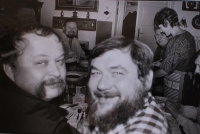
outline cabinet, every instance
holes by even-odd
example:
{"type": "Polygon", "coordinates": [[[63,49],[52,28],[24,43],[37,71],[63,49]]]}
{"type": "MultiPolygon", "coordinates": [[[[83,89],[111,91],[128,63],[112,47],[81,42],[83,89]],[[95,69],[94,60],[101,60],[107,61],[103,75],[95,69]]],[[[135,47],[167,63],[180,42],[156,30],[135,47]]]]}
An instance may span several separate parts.
{"type": "Polygon", "coordinates": [[[23,25],[30,22],[31,21],[40,22],[41,6],[42,8],[43,2],[39,2],[36,0],[1,0],[0,3],[0,30],[7,28],[5,29],[7,29],[15,27],[22,25],[23,25]]]}

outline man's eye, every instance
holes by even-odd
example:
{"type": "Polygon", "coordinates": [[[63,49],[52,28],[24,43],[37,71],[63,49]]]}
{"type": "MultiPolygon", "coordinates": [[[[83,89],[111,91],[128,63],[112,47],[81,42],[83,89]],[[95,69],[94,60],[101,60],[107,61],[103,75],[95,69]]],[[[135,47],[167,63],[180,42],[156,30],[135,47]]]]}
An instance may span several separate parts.
{"type": "Polygon", "coordinates": [[[100,72],[91,72],[92,77],[93,76],[97,76],[101,74],[100,72]]]}
{"type": "Polygon", "coordinates": [[[60,64],[58,65],[63,65],[65,60],[63,59],[61,59],[56,62],[60,64]]]}
{"type": "Polygon", "coordinates": [[[113,72],[113,75],[123,75],[123,73],[119,72],[113,72]]]}
{"type": "Polygon", "coordinates": [[[42,65],[43,65],[47,62],[41,61],[40,61],[35,64],[42,65]]]}

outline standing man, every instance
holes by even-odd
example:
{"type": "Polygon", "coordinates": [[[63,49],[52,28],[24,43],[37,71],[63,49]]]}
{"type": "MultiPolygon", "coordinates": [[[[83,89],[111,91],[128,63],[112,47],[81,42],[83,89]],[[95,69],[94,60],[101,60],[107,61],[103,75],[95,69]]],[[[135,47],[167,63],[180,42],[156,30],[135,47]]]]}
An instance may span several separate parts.
{"type": "Polygon", "coordinates": [[[66,53],[67,55],[68,53],[68,57],[75,60],[69,60],[71,61],[75,61],[79,59],[80,57],[85,58],[85,53],[82,49],[80,45],[80,43],[78,39],[78,29],[77,22],[73,20],[70,20],[70,19],[65,22],[63,27],[63,31],[66,36],[66,38],[64,38],[63,42],[66,53]]]}
{"type": "Polygon", "coordinates": [[[7,133],[58,133],[62,134],[71,132],[67,123],[66,124],[67,120],[60,113],[59,108],[49,103],[50,100],[61,95],[65,87],[65,79],[66,73],[64,55],[64,51],[63,46],[58,37],[50,28],[36,24],[32,24],[34,25],[24,27],[8,38],[4,37],[5,41],[2,44],[0,56],[3,66],[4,73],[2,78],[0,81],[0,132],[7,133]]]}
{"type": "Polygon", "coordinates": [[[90,76],[88,84],[91,96],[91,101],[89,115],[89,123],[92,129],[88,129],[85,127],[81,127],[78,129],[84,133],[99,133],[114,134],[118,133],[121,134],[144,133],[165,134],[170,133],[168,127],[167,121],[157,104],[152,96],[149,91],[152,83],[153,73],[151,69],[152,65],[153,58],[153,54],[149,47],[141,42],[132,40],[124,37],[113,37],[102,42],[94,47],[90,56],[91,61],[90,64],[90,76]]]}
{"type": "MultiPolygon", "coordinates": [[[[182,92],[187,91],[185,90],[190,90],[192,83],[191,75],[194,71],[195,64],[194,64],[196,49],[195,42],[194,38],[192,34],[185,30],[181,29],[179,21],[177,12],[175,10],[166,7],[166,8],[161,9],[155,16],[154,21],[154,28],[156,28],[160,29],[165,33],[167,37],[172,37],[168,43],[166,47],[165,55],[163,60],[161,61],[163,62],[157,62],[157,66],[161,68],[155,72],[155,76],[159,77],[164,76],[165,76],[165,87],[164,96],[173,99],[177,102],[181,103],[183,101],[187,101],[186,96],[182,96],[182,92]],[[183,77],[184,81],[181,81],[183,77]],[[190,87],[187,89],[185,88],[190,87]]],[[[183,102],[186,103],[188,102],[183,102]]]]}

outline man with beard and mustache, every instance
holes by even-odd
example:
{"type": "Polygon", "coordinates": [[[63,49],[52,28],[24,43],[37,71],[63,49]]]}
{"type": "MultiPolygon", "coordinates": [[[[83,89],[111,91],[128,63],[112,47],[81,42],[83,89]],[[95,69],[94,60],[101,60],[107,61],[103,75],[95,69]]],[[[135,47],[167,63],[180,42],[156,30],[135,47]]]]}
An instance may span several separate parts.
{"type": "Polygon", "coordinates": [[[74,20],[69,19],[64,23],[63,30],[63,31],[66,36],[63,40],[64,48],[66,52],[67,56],[67,58],[69,58],[68,62],[73,62],[79,60],[79,58],[85,58],[85,53],[82,49],[80,45],[80,43],[78,39],[78,31],[77,22],[74,20]]]}
{"type": "Polygon", "coordinates": [[[0,59],[2,63],[2,67],[4,71],[1,78],[0,83],[0,133],[58,133],[62,134],[66,133],[70,133],[71,131],[64,116],[61,114],[61,110],[57,107],[49,102],[51,100],[59,96],[63,91],[65,87],[65,80],[66,72],[64,56],[64,51],[63,46],[58,37],[50,28],[43,26],[39,24],[32,24],[13,31],[4,37],[4,38],[1,42],[1,48],[0,59]]]}
{"type": "Polygon", "coordinates": [[[158,106],[155,101],[155,98],[150,94],[149,90],[151,86],[153,77],[153,73],[151,69],[153,60],[153,54],[149,47],[141,42],[132,40],[124,37],[113,37],[106,40],[95,46],[90,56],[90,76],[88,84],[89,89],[90,93],[91,99],[89,99],[90,103],[89,116],[89,127],[85,127],[86,122],[81,123],[78,128],[79,132],[87,134],[91,133],[112,134],[143,133],[164,134],[171,133],[166,119],[158,106]]]}

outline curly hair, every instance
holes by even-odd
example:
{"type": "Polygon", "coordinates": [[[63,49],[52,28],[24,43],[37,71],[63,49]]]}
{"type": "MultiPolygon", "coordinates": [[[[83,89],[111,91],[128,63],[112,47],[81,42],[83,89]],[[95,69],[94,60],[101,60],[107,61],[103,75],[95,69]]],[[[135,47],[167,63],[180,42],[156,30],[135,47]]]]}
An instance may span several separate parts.
{"type": "Polygon", "coordinates": [[[180,25],[177,12],[174,10],[170,8],[166,7],[160,10],[160,11],[156,13],[154,20],[154,29],[159,29],[159,25],[161,24],[165,27],[167,27],[167,25],[166,21],[169,21],[171,27],[177,26],[181,26],[180,25]]]}
{"type": "Polygon", "coordinates": [[[150,70],[151,70],[153,59],[153,53],[149,47],[145,44],[136,40],[132,40],[128,38],[121,36],[117,37],[113,37],[109,39],[105,40],[94,47],[90,55],[89,60],[90,58],[89,65],[91,65],[92,60],[100,56],[106,52],[110,51],[114,49],[124,50],[124,49],[128,48],[129,52],[130,50],[130,55],[133,61],[138,67],[138,74],[139,78],[144,78],[148,75],[150,70]]]}
{"type": "Polygon", "coordinates": [[[16,28],[8,32],[1,41],[0,48],[0,56],[1,64],[8,64],[12,67],[15,68],[16,66],[16,60],[20,54],[21,55],[23,52],[24,46],[26,39],[22,36],[29,33],[33,33],[39,36],[45,37],[49,36],[53,34],[57,36],[60,42],[60,37],[50,28],[37,23],[32,23],[30,24],[29,24],[19,28],[16,28]]]}

